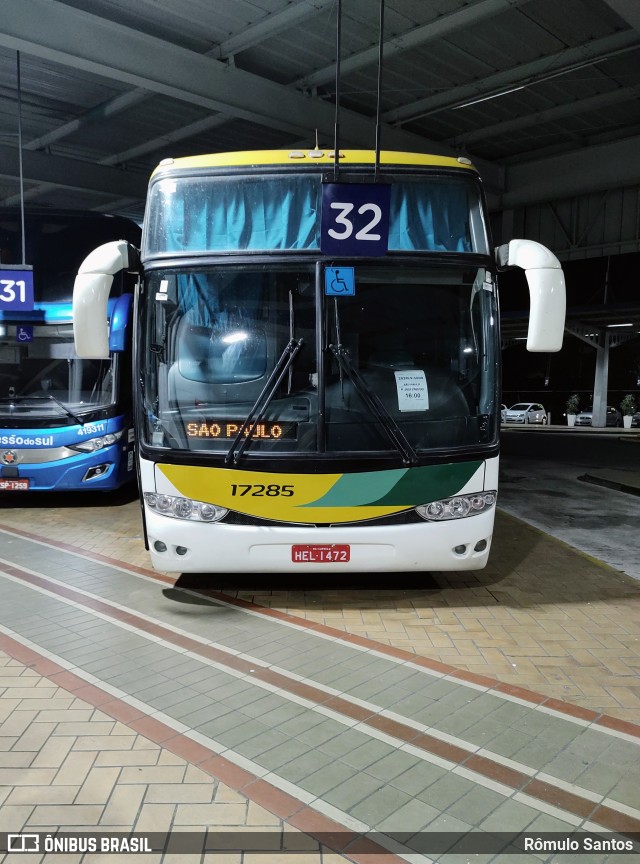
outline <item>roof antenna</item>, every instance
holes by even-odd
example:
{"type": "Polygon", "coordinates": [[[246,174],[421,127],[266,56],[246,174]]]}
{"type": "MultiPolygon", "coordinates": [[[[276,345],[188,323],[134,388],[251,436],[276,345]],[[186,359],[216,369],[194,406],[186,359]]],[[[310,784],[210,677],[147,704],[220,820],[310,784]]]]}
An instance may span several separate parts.
{"type": "Polygon", "coordinates": [[[320,150],[319,145],[318,134],[318,130],[316,127],[315,134],[315,149],[309,151],[308,156],[312,158],[320,158],[325,154],[320,150]]]}
{"type": "Polygon", "coordinates": [[[342,0],[337,0],[336,50],[335,83],[335,110],[334,133],[334,182],[337,181],[339,169],[339,113],[340,91],[340,67],[341,43],[342,0]]]}
{"type": "Polygon", "coordinates": [[[375,161],[374,176],[377,180],[379,174],[380,162],[381,122],[381,103],[382,81],[383,57],[384,12],[385,0],[380,0],[379,27],[378,71],[377,80],[377,93],[376,116],[375,151],[375,161]]]}
{"type": "Polygon", "coordinates": [[[22,266],[26,265],[26,244],[25,221],[24,186],[23,157],[22,132],[22,103],[21,80],[20,52],[16,51],[16,72],[17,86],[18,128],[19,173],[20,195],[21,221],[22,247],[22,266]]]}

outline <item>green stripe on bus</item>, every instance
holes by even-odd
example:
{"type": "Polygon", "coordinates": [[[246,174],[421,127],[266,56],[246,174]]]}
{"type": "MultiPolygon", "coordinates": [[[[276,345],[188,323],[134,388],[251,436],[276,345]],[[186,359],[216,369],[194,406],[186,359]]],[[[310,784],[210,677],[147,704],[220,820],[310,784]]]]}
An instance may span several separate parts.
{"type": "Polygon", "coordinates": [[[479,461],[468,462],[371,472],[363,472],[344,475],[321,497],[302,506],[308,507],[412,506],[452,496],[459,492],[483,463],[479,461]]]}

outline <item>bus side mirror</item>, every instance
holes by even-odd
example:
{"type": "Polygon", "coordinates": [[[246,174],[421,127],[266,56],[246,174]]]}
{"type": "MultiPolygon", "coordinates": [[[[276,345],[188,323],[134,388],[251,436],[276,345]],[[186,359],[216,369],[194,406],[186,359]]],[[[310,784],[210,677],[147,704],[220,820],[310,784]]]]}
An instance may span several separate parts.
{"type": "Polygon", "coordinates": [[[109,357],[109,348],[108,301],[114,275],[123,269],[136,264],[137,256],[134,247],[124,240],[108,242],[98,247],[86,257],[80,267],[74,283],[73,298],[73,327],[76,354],[81,358],[94,359],[105,359],[109,357]]]}
{"type": "Polygon", "coordinates": [[[497,247],[495,251],[498,268],[503,270],[512,267],[519,267],[525,271],[530,295],[530,311],[526,350],[533,352],[558,352],[562,346],[565,322],[566,304],[565,281],[560,262],[550,250],[538,242],[522,239],[513,239],[508,244],[497,247]]]}

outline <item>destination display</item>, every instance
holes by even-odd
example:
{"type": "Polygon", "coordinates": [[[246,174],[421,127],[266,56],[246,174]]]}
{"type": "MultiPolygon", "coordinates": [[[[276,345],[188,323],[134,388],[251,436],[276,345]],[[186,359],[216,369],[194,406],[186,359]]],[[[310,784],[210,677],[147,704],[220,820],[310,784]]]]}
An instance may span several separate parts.
{"type": "MultiPolygon", "coordinates": [[[[203,439],[233,440],[243,427],[243,420],[217,419],[186,423],[186,433],[188,438],[203,439]]],[[[289,422],[261,421],[247,427],[243,434],[246,438],[250,435],[253,440],[297,440],[297,424],[289,422]]]]}

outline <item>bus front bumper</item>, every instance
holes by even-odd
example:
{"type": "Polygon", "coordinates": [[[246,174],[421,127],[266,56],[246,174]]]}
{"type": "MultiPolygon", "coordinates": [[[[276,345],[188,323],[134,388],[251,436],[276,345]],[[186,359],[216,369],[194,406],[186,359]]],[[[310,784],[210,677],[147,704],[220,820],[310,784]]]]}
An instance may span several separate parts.
{"type": "Polygon", "coordinates": [[[448,521],[392,526],[358,525],[329,528],[293,525],[253,526],[206,523],[163,516],[145,505],[146,526],[152,563],[155,569],[167,572],[191,573],[284,572],[362,572],[449,571],[482,569],[487,563],[492,537],[495,509],[471,517],[448,521]]]}
{"type": "Polygon", "coordinates": [[[121,454],[122,444],[117,443],[90,453],[82,453],[62,459],[54,459],[47,461],[42,458],[42,451],[36,452],[39,457],[38,461],[29,461],[30,450],[20,450],[20,459],[17,466],[17,472],[0,472],[0,492],[9,492],[17,494],[21,492],[30,492],[112,490],[135,478],[133,467],[133,453],[129,459],[127,453],[121,454]]]}

